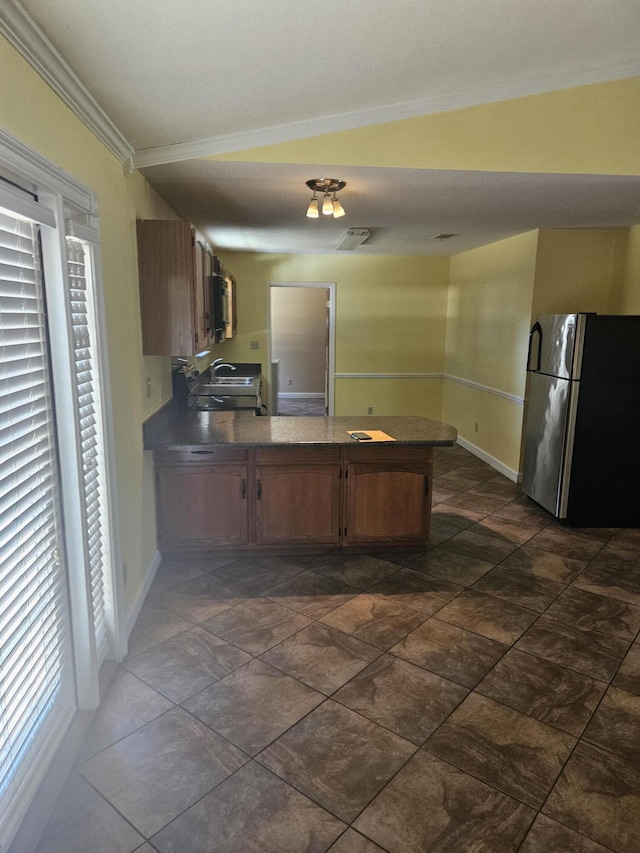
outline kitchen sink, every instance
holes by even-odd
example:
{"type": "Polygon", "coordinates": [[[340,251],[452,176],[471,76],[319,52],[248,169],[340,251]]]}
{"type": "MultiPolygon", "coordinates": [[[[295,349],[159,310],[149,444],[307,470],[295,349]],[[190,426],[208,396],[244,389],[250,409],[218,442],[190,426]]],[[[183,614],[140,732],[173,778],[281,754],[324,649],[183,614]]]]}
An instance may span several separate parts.
{"type": "Polygon", "coordinates": [[[254,377],[249,376],[215,376],[210,379],[208,384],[222,386],[247,386],[252,385],[254,377]]]}

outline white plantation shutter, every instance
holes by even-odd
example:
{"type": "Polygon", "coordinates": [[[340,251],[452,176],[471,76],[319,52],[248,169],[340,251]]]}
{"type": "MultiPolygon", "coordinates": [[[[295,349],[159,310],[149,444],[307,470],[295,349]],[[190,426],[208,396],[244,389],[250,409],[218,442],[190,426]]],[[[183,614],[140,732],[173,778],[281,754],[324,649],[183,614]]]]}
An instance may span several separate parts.
{"type": "Polygon", "coordinates": [[[116,490],[109,403],[109,367],[104,328],[97,225],[96,199],[91,191],[0,128],[0,849],[32,849],[49,809],[53,785],[40,785],[49,770],[54,778],[58,762],[68,760],[67,747],[59,750],[66,735],[73,744],[86,718],[75,712],[95,709],[99,702],[99,665],[106,655],[117,658],[127,652],[118,606],[122,596],[122,579],[112,568],[121,565],[117,513],[111,511],[116,490]]]}
{"type": "Polygon", "coordinates": [[[67,222],[66,255],[68,282],[68,305],[73,343],[73,370],[75,385],[76,416],[78,425],[82,470],[82,498],[86,564],[90,575],[92,616],[98,662],[104,660],[109,646],[108,623],[106,610],[105,535],[104,503],[106,498],[101,408],[95,361],[95,349],[92,343],[93,309],[89,284],[91,276],[91,244],[97,237],[90,228],[72,222],[67,222]]]}
{"type": "MultiPolygon", "coordinates": [[[[69,615],[58,497],[58,471],[42,279],[37,225],[18,216],[4,206],[11,204],[11,191],[0,196],[0,313],[0,806],[0,845],[11,831],[11,806],[29,789],[30,775],[37,758],[67,727],[75,706],[69,615]]],[[[21,215],[38,216],[38,205],[26,195],[20,208],[21,215]]],[[[50,212],[42,212],[41,221],[52,222],[50,212]]]]}

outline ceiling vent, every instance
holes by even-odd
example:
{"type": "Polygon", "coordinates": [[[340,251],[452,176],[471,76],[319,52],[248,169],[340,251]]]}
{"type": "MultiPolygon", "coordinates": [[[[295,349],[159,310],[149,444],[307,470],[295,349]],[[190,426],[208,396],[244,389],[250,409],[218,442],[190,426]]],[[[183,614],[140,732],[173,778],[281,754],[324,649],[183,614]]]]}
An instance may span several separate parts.
{"type": "Polygon", "coordinates": [[[460,233],[441,233],[431,237],[430,239],[435,240],[446,240],[460,236],[460,233]]]}
{"type": "Polygon", "coordinates": [[[347,231],[345,235],[335,248],[338,250],[353,250],[369,238],[371,233],[369,229],[359,228],[352,228],[347,231]]]}

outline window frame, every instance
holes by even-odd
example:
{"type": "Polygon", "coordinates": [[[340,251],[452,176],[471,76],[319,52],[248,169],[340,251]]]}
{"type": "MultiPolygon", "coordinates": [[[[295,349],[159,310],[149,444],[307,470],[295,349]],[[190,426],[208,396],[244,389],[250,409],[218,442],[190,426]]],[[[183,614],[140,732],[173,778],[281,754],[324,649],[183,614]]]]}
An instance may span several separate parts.
{"type": "MultiPolygon", "coordinates": [[[[67,563],[72,646],[74,657],[74,680],[77,711],[92,711],[98,707],[100,697],[99,680],[100,663],[96,651],[90,576],[86,566],[83,515],[77,510],[83,497],[79,426],[75,411],[75,376],[73,368],[73,340],[70,334],[71,320],[67,303],[68,277],[65,241],[69,208],[79,211],[88,227],[87,233],[99,234],[96,197],[94,193],[7,132],[0,129],[0,174],[35,194],[42,205],[54,211],[56,228],[41,228],[41,237],[49,332],[51,373],[55,400],[55,427],[58,444],[64,543],[67,563]]],[[[103,443],[105,496],[105,529],[109,558],[104,566],[111,595],[107,610],[109,645],[108,658],[120,661],[127,651],[127,633],[124,621],[122,560],[120,546],[112,412],[100,249],[99,241],[92,244],[92,273],[90,283],[95,323],[92,346],[99,389],[103,443]]],[[[42,752],[39,768],[28,788],[32,793],[43,778],[64,736],[64,732],[42,752]]],[[[25,791],[24,801],[9,822],[17,827],[33,797],[25,791]]]]}

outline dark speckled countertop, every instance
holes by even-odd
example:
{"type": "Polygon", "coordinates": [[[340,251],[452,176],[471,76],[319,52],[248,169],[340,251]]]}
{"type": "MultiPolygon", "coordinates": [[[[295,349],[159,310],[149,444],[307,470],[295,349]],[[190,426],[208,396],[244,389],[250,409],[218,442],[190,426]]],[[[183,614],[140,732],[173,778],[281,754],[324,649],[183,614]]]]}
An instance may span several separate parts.
{"type": "Polygon", "coordinates": [[[347,432],[359,430],[381,430],[395,439],[396,444],[423,446],[451,446],[456,442],[457,430],[450,425],[426,418],[414,416],[343,416],[339,417],[303,416],[254,417],[245,413],[229,412],[212,412],[178,409],[171,402],[144,423],[144,446],[146,450],[185,449],[196,446],[231,445],[249,447],[267,447],[293,445],[313,446],[330,444],[339,445],[355,444],[347,432]]]}

